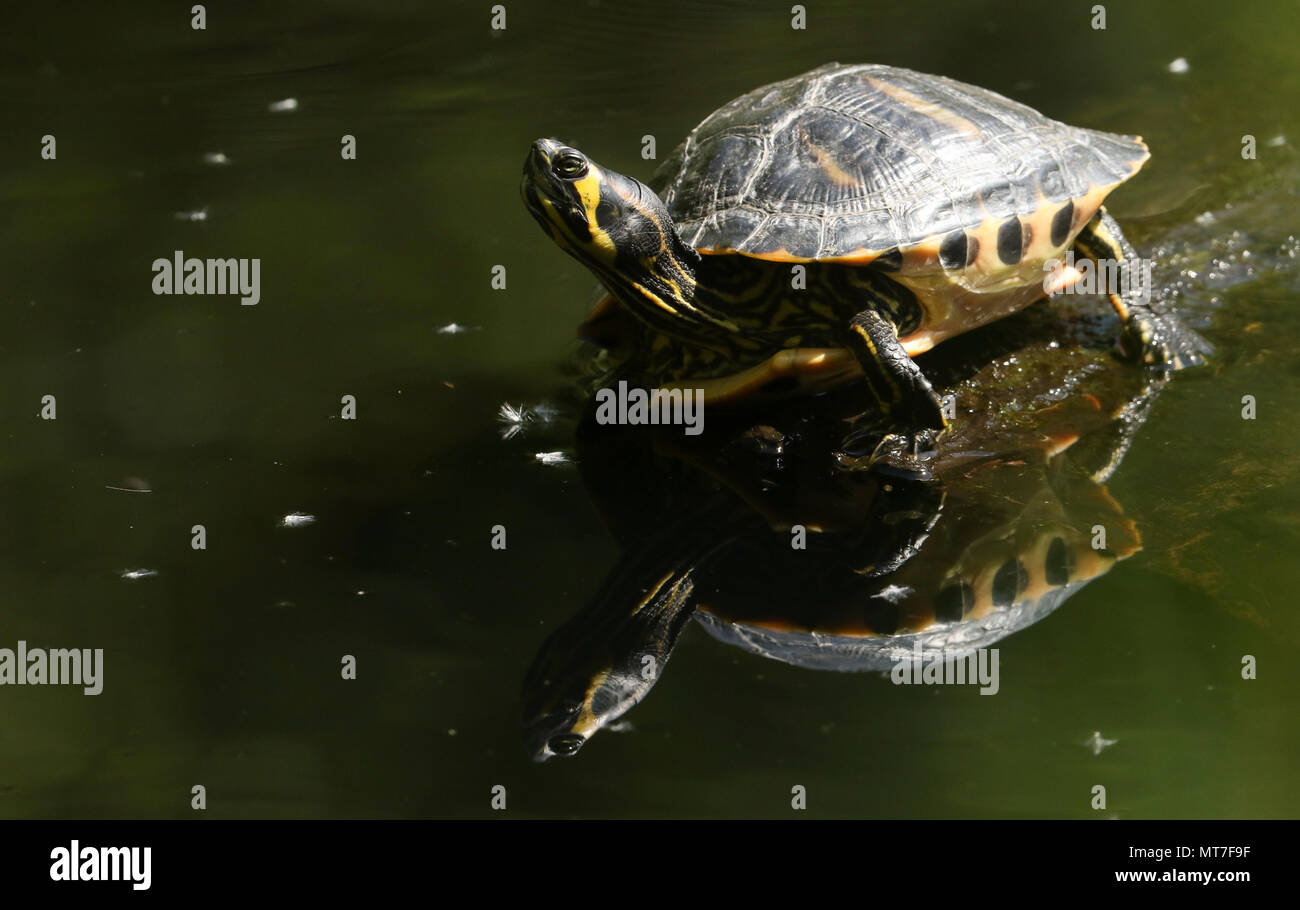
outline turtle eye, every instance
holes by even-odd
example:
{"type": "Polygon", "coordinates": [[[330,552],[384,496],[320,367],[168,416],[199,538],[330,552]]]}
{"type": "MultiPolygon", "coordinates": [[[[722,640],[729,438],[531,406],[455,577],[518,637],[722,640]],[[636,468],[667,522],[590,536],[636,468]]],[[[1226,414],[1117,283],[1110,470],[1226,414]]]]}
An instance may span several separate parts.
{"type": "Polygon", "coordinates": [[[549,749],[557,755],[566,756],[572,756],[585,744],[585,738],[578,734],[563,734],[551,738],[548,744],[549,749]]]}
{"type": "Polygon", "coordinates": [[[563,150],[554,157],[552,164],[552,169],[555,175],[563,179],[577,179],[585,175],[588,170],[588,165],[584,156],[573,150],[563,150]]]}

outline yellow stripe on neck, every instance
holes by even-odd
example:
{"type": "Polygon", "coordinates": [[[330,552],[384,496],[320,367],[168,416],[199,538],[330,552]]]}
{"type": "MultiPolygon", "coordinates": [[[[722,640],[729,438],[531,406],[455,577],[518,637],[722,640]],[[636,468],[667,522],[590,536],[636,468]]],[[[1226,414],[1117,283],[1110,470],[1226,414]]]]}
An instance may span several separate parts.
{"type": "Polygon", "coordinates": [[[572,183],[582,203],[591,239],[591,246],[602,254],[612,264],[617,254],[617,248],[608,234],[598,226],[596,210],[601,201],[601,188],[603,177],[599,168],[595,165],[589,163],[588,174],[572,183]]]}

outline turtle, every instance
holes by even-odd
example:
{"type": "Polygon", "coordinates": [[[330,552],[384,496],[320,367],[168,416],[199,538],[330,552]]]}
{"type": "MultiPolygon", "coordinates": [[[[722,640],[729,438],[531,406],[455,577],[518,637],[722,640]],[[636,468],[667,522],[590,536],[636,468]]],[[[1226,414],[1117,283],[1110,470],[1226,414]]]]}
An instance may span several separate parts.
{"type": "MultiPolygon", "coordinates": [[[[863,377],[876,412],[897,425],[940,432],[946,425],[941,402],[913,357],[949,338],[1015,312],[1078,281],[1079,269],[1044,270],[1071,250],[1092,260],[1112,261],[1121,278],[1138,257],[1102,201],[1149,159],[1141,138],[1069,126],[994,92],[948,78],[885,65],[832,63],[742,95],[703,119],[666,160],[649,185],[600,165],[579,149],[552,138],[537,139],[525,160],[521,190],[526,209],[558,245],[594,273],[608,294],[587,319],[581,334],[612,350],[622,346],[633,363],[661,387],[700,388],[712,404],[824,391],[863,377]]],[[[1108,295],[1122,322],[1120,352],[1163,372],[1200,364],[1212,347],[1160,304],[1153,304],[1140,281],[1121,282],[1108,295]]]]}
{"type": "MultiPolygon", "coordinates": [[[[624,553],[588,604],[546,638],[524,679],[522,716],[528,753],[536,762],[574,754],[643,699],[659,681],[676,643],[692,618],[716,639],[768,658],[814,670],[884,672],[907,660],[984,648],[1049,616],[1078,591],[1142,548],[1139,527],[1105,488],[1168,378],[1128,368],[1111,357],[1106,344],[1082,350],[1040,337],[1005,357],[964,373],[942,363],[936,371],[940,389],[953,396],[959,419],[936,443],[932,482],[903,480],[845,466],[835,449],[842,415],[800,406],[799,400],[771,401],[717,428],[704,443],[689,443],[667,429],[597,425],[588,414],[578,428],[578,456],[584,482],[624,553]],[[791,545],[796,523],[806,530],[806,550],[791,545]]],[[[999,343],[986,337],[971,345],[971,357],[999,343]]]]}

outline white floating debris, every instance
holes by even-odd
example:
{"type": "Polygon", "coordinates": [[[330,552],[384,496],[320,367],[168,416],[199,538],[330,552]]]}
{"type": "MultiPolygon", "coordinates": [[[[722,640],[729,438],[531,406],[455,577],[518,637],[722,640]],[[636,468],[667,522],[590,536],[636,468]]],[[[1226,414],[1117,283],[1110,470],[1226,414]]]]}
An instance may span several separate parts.
{"type": "Polygon", "coordinates": [[[1212,225],[1217,220],[1211,211],[1207,211],[1193,218],[1196,224],[1203,227],[1212,225]]]}
{"type": "Polygon", "coordinates": [[[1100,755],[1103,750],[1115,744],[1119,741],[1103,738],[1099,731],[1094,731],[1091,737],[1083,743],[1093,751],[1094,756],[1100,755]]]}
{"type": "Polygon", "coordinates": [[[502,404],[498,411],[498,420],[504,425],[501,430],[501,438],[506,441],[524,432],[526,423],[535,419],[534,414],[526,405],[514,406],[507,402],[502,404]]]}
{"type": "Polygon", "coordinates": [[[533,419],[533,413],[526,405],[514,406],[507,402],[501,405],[498,411],[498,419],[503,422],[512,423],[521,423],[533,419]]]}
{"type": "Polygon", "coordinates": [[[912,587],[895,585],[890,584],[871,597],[885,600],[890,603],[898,603],[913,592],[912,587]]]}
{"type": "Polygon", "coordinates": [[[545,402],[531,406],[522,404],[517,407],[507,402],[501,405],[498,410],[498,420],[502,423],[501,438],[505,441],[525,432],[528,423],[550,424],[560,413],[559,409],[545,402]]]}
{"type": "Polygon", "coordinates": [[[146,569],[133,569],[131,570],[124,570],[121,574],[120,578],[131,580],[136,580],[144,578],[157,576],[159,574],[156,570],[146,569]]]}
{"type": "Polygon", "coordinates": [[[210,165],[221,166],[229,164],[230,160],[227,155],[221,152],[207,152],[202,157],[203,162],[210,165]]]}
{"type": "Polygon", "coordinates": [[[280,526],[291,528],[305,526],[314,523],[316,519],[314,515],[296,512],[285,515],[279,522],[280,526]]]}
{"type": "Polygon", "coordinates": [[[570,461],[569,457],[565,453],[558,451],[535,453],[534,457],[540,464],[551,466],[564,464],[570,461]]]}
{"type": "Polygon", "coordinates": [[[1182,74],[1186,73],[1190,70],[1190,66],[1186,58],[1180,57],[1168,63],[1167,69],[1171,73],[1178,74],[1182,74]]]}
{"type": "Polygon", "coordinates": [[[119,492],[140,493],[149,493],[153,492],[150,482],[140,477],[128,477],[115,484],[105,484],[106,489],[119,492]]]}
{"type": "Polygon", "coordinates": [[[560,410],[554,406],[544,402],[533,406],[532,411],[536,418],[543,423],[549,423],[559,416],[560,410]]]}
{"type": "Polygon", "coordinates": [[[479,330],[480,327],[474,326],[469,326],[461,325],[453,322],[440,327],[436,330],[438,334],[459,334],[479,330]]]}
{"type": "Polygon", "coordinates": [[[1278,135],[1268,140],[1266,144],[1269,147],[1281,147],[1285,145],[1287,141],[1284,135],[1278,135]]]}
{"type": "Polygon", "coordinates": [[[190,211],[182,211],[174,213],[177,220],[193,222],[202,222],[207,220],[208,216],[208,209],[205,207],[201,209],[190,211]]]}
{"type": "Polygon", "coordinates": [[[270,112],[284,112],[296,110],[298,106],[298,101],[294,98],[287,98],[282,100],[273,102],[267,107],[270,112]]]}

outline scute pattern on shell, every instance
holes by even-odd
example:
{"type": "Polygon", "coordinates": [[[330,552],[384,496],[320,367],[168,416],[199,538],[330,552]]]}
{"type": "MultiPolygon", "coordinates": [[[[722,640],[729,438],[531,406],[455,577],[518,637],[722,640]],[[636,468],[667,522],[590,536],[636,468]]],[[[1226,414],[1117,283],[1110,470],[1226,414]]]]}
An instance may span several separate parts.
{"type": "Polygon", "coordinates": [[[767,258],[830,259],[912,245],[927,237],[1013,215],[1023,216],[1129,178],[1149,155],[1140,139],[1065,125],[993,92],[946,78],[888,66],[831,64],[751,92],[723,106],[695,128],[665,164],[655,180],[685,242],[705,251],[730,251],[767,258]]]}

